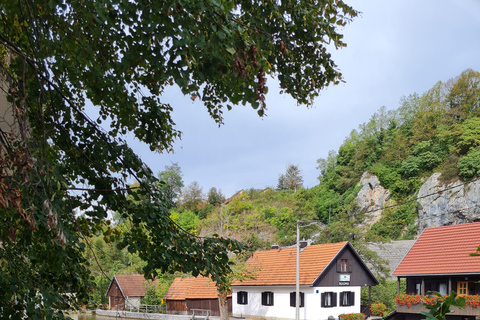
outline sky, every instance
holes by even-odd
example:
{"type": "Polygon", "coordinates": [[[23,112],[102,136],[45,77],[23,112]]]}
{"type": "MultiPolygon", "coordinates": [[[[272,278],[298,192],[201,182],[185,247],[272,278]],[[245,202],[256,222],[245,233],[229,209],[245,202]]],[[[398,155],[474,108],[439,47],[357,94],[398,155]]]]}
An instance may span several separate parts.
{"type": "Polygon", "coordinates": [[[227,198],[242,189],[276,187],[280,173],[285,173],[288,164],[297,165],[302,171],[305,187],[310,188],[318,184],[317,159],[327,157],[329,150],[337,151],[350,132],[361,124],[369,121],[370,117],[384,105],[388,110],[397,109],[401,98],[414,93],[422,94],[439,81],[446,81],[459,75],[466,69],[480,70],[480,0],[345,0],[362,14],[342,30],[347,47],[331,53],[346,82],[325,89],[311,107],[300,106],[289,96],[280,94],[275,79],[268,78],[267,116],[260,119],[251,107],[239,106],[224,114],[224,124],[220,127],[210,118],[205,107],[198,101],[194,102],[175,89],[167,91],[161,99],[172,104],[174,111],[172,116],[178,130],[182,131],[182,139],[175,142],[173,154],[161,154],[152,152],[138,141],[130,140],[129,145],[155,173],[165,170],[165,166],[177,162],[181,168],[185,186],[194,181],[198,182],[206,194],[211,187],[219,188],[227,198]]]}

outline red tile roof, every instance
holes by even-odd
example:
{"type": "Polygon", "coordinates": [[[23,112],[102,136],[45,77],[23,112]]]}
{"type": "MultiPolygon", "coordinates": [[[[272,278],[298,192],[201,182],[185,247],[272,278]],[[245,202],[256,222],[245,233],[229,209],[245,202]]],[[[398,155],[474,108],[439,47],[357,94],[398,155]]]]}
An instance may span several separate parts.
{"type": "MultiPolygon", "coordinates": [[[[214,299],[218,298],[217,289],[215,283],[207,277],[199,276],[195,278],[194,277],[184,278],[176,278],[164,296],[164,299],[171,300],[200,299],[214,299]]],[[[231,297],[231,294],[227,295],[231,297]]]]}
{"type": "Polygon", "coordinates": [[[146,288],[144,283],[147,281],[143,275],[137,274],[126,274],[124,275],[116,275],[114,276],[118,283],[122,292],[125,297],[141,297],[145,296],[146,288]]]}
{"type": "MultiPolygon", "coordinates": [[[[249,269],[253,272],[255,279],[246,279],[241,282],[237,281],[232,284],[235,286],[250,286],[273,285],[295,285],[296,281],[296,248],[289,248],[275,249],[264,251],[256,251],[247,264],[249,269]]],[[[308,246],[300,252],[300,264],[299,281],[300,285],[310,285],[314,282],[340,251],[348,242],[314,245],[308,246]]]]}
{"type": "Polygon", "coordinates": [[[475,252],[480,243],[480,223],[469,223],[467,224],[438,227],[425,229],[405,257],[400,263],[393,273],[394,276],[413,275],[446,274],[461,274],[480,273],[480,257],[471,257],[470,254],[475,252]]]}
{"type": "Polygon", "coordinates": [[[218,298],[217,290],[216,285],[211,279],[206,277],[198,276],[194,280],[190,289],[187,295],[187,299],[214,299],[218,298]]]}
{"type": "Polygon", "coordinates": [[[169,300],[185,300],[189,290],[195,278],[191,277],[187,278],[175,278],[173,282],[165,294],[163,298],[169,300]]]}

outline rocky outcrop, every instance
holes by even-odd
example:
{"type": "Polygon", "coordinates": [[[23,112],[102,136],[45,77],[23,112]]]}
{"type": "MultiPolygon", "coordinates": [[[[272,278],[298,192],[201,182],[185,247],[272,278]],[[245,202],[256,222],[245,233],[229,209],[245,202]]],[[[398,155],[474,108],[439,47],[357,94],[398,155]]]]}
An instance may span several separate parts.
{"type": "Polygon", "coordinates": [[[418,225],[418,230],[420,231],[427,227],[431,227],[466,223],[480,221],[480,180],[476,180],[466,184],[460,181],[456,181],[446,185],[439,181],[440,173],[434,173],[421,187],[418,194],[418,201],[419,205],[418,212],[419,216],[418,225]]]}
{"type": "Polygon", "coordinates": [[[367,212],[367,216],[365,224],[369,225],[373,224],[379,220],[383,213],[382,209],[390,198],[390,191],[382,187],[376,175],[374,175],[367,172],[364,172],[360,180],[359,185],[362,185],[362,189],[358,192],[357,197],[357,203],[359,206],[361,212],[367,212]]]}

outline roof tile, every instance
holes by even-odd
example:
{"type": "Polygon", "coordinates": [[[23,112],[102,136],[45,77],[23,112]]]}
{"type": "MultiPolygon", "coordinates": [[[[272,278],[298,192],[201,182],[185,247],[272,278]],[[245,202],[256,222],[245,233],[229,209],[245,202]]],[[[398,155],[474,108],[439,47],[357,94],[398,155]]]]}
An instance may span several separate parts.
{"type": "Polygon", "coordinates": [[[429,228],[426,228],[393,273],[394,276],[407,275],[442,274],[451,274],[480,273],[480,257],[473,257],[469,254],[475,253],[477,248],[480,244],[480,223],[470,223],[466,224],[429,228]]]}
{"type": "Polygon", "coordinates": [[[144,283],[147,281],[143,275],[137,274],[127,274],[123,275],[115,275],[114,277],[116,278],[119,285],[123,293],[127,297],[141,297],[145,296],[146,288],[144,283]]]}
{"type": "MultiPolygon", "coordinates": [[[[295,285],[296,281],[296,247],[290,248],[275,249],[263,251],[257,251],[247,263],[247,268],[253,272],[255,279],[246,279],[242,281],[234,281],[233,286],[249,286],[272,285],[295,285]]],[[[315,245],[308,246],[300,252],[300,264],[299,281],[300,285],[311,285],[339,252],[348,242],[335,243],[315,245]]]]}
{"type": "MultiPolygon", "coordinates": [[[[197,277],[179,278],[175,278],[174,282],[173,282],[164,296],[164,299],[171,300],[199,299],[214,299],[218,298],[216,284],[207,277],[199,276],[197,277]]],[[[227,295],[231,297],[231,294],[227,295]]]]}

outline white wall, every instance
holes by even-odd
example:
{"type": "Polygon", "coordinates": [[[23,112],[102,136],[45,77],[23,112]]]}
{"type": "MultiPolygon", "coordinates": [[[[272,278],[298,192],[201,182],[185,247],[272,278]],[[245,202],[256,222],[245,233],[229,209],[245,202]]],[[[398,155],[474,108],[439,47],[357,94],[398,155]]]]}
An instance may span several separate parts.
{"type": "MultiPolygon", "coordinates": [[[[252,316],[278,318],[295,319],[295,312],[296,308],[290,306],[290,292],[295,291],[295,286],[273,286],[269,287],[247,286],[234,286],[232,289],[233,293],[232,300],[232,312],[234,316],[243,316],[248,315],[252,316]],[[264,291],[270,291],[274,293],[274,306],[263,306],[261,303],[261,293],[264,291]],[[241,305],[237,304],[237,291],[244,291],[248,292],[248,305],[241,305]]],[[[339,314],[348,313],[360,313],[360,287],[352,287],[348,286],[342,287],[318,287],[300,286],[300,292],[304,292],[305,296],[305,307],[300,308],[300,319],[311,320],[322,320],[327,319],[329,315],[337,318],[339,314]],[[337,292],[337,307],[321,308],[321,292],[337,292]],[[339,305],[340,300],[339,296],[342,291],[350,291],[355,292],[355,301],[353,306],[341,307],[339,305]]]]}
{"type": "Polygon", "coordinates": [[[140,303],[141,297],[127,297],[125,300],[125,309],[129,309],[130,306],[138,308],[140,305],[140,303]]]}

